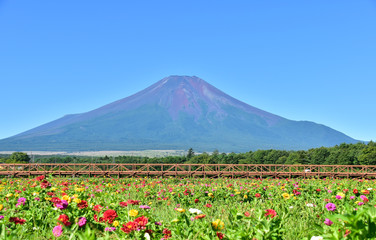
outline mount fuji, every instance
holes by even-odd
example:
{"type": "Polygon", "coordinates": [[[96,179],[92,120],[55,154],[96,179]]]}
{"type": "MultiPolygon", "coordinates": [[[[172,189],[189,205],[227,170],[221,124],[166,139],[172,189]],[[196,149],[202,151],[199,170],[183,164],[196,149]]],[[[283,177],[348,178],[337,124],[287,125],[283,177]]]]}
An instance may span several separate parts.
{"type": "Polygon", "coordinates": [[[159,81],[147,88],[135,94],[85,113],[67,115],[61,118],[8,138],[0,140],[0,151],[85,151],[116,150],[175,149],[186,150],[191,147],[197,151],[212,151],[216,149],[225,152],[241,152],[259,149],[276,149],[295,150],[326,146],[332,146],[343,143],[354,143],[358,141],[340,132],[326,126],[308,121],[293,121],[262,110],[235,99],[196,76],[170,76],[159,81]]]}

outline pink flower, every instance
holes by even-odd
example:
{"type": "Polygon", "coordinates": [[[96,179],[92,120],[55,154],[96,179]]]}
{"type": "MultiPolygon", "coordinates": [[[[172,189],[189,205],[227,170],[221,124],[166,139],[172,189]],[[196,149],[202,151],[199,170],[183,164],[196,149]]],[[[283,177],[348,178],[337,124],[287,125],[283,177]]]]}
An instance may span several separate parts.
{"type": "Polygon", "coordinates": [[[325,219],[324,224],[328,225],[326,226],[331,226],[333,223],[330,219],[326,218],[326,221],[325,219]]]}
{"type": "Polygon", "coordinates": [[[79,227],[81,227],[85,225],[87,221],[88,220],[84,217],[80,217],[78,223],[79,227]]]}
{"type": "Polygon", "coordinates": [[[325,208],[329,211],[335,211],[336,209],[336,205],[333,203],[330,203],[326,204],[325,208]]]}
{"type": "Polygon", "coordinates": [[[53,230],[53,235],[56,237],[60,237],[62,234],[62,226],[60,225],[58,225],[54,227],[53,230]]]}

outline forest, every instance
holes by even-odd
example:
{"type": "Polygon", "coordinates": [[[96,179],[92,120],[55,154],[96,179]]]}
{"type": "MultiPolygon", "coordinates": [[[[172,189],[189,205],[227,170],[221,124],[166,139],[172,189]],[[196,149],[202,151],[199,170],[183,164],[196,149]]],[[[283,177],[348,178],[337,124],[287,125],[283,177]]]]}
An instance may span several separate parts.
{"type": "Polygon", "coordinates": [[[27,153],[15,152],[10,155],[0,155],[0,163],[92,163],[170,163],[215,164],[306,164],[329,165],[376,165],[376,143],[371,141],[367,143],[345,144],[345,143],[331,147],[326,147],[314,148],[307,150],[291,151],[270,149],[268,150],[259,150],[242,153],[221,153],[216,150],[210,153],[195,153],[191,147],[185,156],[150,157],[126,156],[118,156],[114,157],[110,156],[98,157],[62,156],[42,156],[36,155],[31,158],[27,153]]]}

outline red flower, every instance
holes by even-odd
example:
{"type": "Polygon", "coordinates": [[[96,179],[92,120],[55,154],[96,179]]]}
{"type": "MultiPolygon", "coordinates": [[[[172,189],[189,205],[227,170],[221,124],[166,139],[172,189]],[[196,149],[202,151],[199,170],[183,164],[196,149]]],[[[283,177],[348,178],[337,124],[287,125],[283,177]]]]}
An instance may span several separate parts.
{"type": "Polygon", "coordinates": [[[316,192],[321,192],[321,189],[316,189],[316,192]]]}
{"type": "Polygon", "coordinates": [[[137,225],[137,230],[144,229],[146,225],[148,222],[148,218],[144,216],[143,216],[136,218],[134,221],[134,223],[138,224],[137,225]]]}
{"type": "Polygon", "coordinates": [[[9,222],[14,222],[17,226],[17,224],[21,224],[21,225],[25,223],[27,221],[25,219],[21,219],[17,217],[10,217],[9,220],[9,222]]]}
{"type": "Polygon", "coordinates": [[[88,206],[87,201],[83,200],[81,202],[77,204],[77,207],[80,209],[87,208],[88,206]]]}
{"type": "Polygon", "coordinates": [[[100,205],[95,205],[93,208],[94,211],[99,212],[100,212],[103,207],[100,205]]]}
{"type": "Polygon", "coordinates": [[[137,224],[134,222],[131,221],[125,224],[122,225],[124,226],[120,229],[124,232],[127,233],[129,233],[133,231],[137,230],[137,224]]]}
{"type": "Polygon", "coordinates": [[[206,207],[211,208],[212,206],[212,205],[208,203],[208,204],[205,205],[206,207]]]}
{"type": "Polygon", "coordinates": [[[165,228],[162,233],[164,234],[164,239],[168,239],[168,238],[172,237],[171,231],[169,229],[165,228]]]}
{"type": "Polygon", "coordinates": [[[243,214],[247,217],[251,216],[250,215],[250,213],[248,211],[243,214]]]}
{"type": "Polygon", "coordinates": [[[256,198],[260,198],[261,196],[261,194],[260,193],[256,193],[255,196],[256,198]]]}
{"type": "Polygon", "coordinates": [[[120,202],[119,205],[123,207],[127,207],[128,204],[125,202],[120,202]]]}
{"type": "Polygon", "coordinates": [[[37,179],[34,180],[41,181],[45,178],[45,177],[46,176],[42,175],[35,178],[37,179]]]}
{"type": "Polygon", "coordinates": [[[201,214],[197,215],[193,218],[195,219],[198,220],[196,219],[201,219],[206,217],[206,215],[204,214],[201,214]]]}
{"type": "Polygon", "coordinates": [[[129,200],[125,203],[132,205],[139,205],[140,203],[140,201],[138,200],[129,200]]]}
{"type": "Polygon", "coordinates": [[[354,194],[358,194],[358,190],[356,189],[354,189],[353,192],[354,194]]]}
{"type": "Polygon", "coordinates": [[[265,217],[270,216],[272,218],[274,218],[276,215],[276,211],[271,209],[267,209],[265,215],[265,217]]]}
{"type": "Polygon", "coordinates": [[[118,217],[118,216],[115,210],[110,209],[106,211],[103,214],[103,221],[106,222],[108,221],[109,224],[112,224],[115,218],[118,217]]]}
{"type": "Polygon", "coordinates": [[[61,203],[61,199],[60,199],[56,197],[52,197],[51,199],[51,203],[52,202],[55,204],[61,203]]]}
{"type": "Polygon", "coordinates": [[[223,233],[217,232],[216,234],[219,239],[223,239],[225,235],[223,233]]]}
{"type": "Polygon", "coordinates": [[[194,202],[197,203],[199,202],[199,199],[195,199],[194,202]]]}
{"type": "Polygon", "coordinates": [[[60,222],[64,224],[66,226],[70,226],[71,224],[71,222],[69,222],[69,217],[67,215],[63,214],[62,215],[61,214],[57,220],[60,221],[56,224],[60,225],[60,222]]]}
{"type": "Polygon", "coordinates": [[[41,188],[46,188],[51,186],[51,185],[48,181],[44,180],[40,183],[41,188]]]}

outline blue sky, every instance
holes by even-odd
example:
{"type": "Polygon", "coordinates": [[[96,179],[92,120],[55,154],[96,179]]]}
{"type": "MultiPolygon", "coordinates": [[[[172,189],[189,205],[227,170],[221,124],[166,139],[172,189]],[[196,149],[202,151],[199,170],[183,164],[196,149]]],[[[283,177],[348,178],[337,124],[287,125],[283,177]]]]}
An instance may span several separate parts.
{"type": "Polygon", "coordinates": [[[376,79],[376,1],[325,0],[307,1],[194,1],[124,1],[120,0],[106,1],[67,0],[59,1],[0,0],[0,139],[11,136],[56,119],[68,114],[85,112],[130,95],[169,75],[196,75],[234,97],[251,105],[292,120],[307,120],[326,125],[359,140],[376,140],[376,107],[375,103],[376,79]]]}

